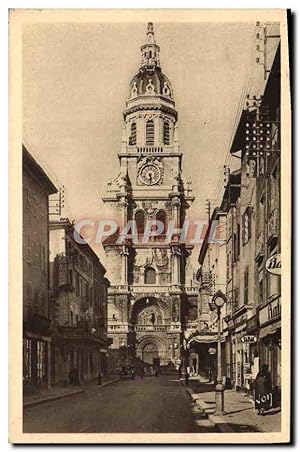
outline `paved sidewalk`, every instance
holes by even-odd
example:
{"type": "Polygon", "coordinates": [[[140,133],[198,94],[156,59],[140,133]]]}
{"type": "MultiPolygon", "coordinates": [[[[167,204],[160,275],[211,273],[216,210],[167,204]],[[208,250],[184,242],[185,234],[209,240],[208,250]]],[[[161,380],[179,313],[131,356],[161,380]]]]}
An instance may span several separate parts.
{"type": "Polygon", "coordinates": [[[58,386],[55,386],[50,389],[44,389],[37,392],[33,394],[27,394],[23,396],[23,407],[26,408],[53,401],[73,396],[82,393],[87,390],[91,388],[96,387],[99,389],[113,383],[119,379],[115,376],[109,376],[104,378],[103,377],[102,385],[97,385],[97,380],[94,379],[79,386],[66,386],[62,387],[58,386]]]}
{"type": "MultiPolygon", "coordinates": [[[[258,416],[254,408],[254,402],[247,394],[233,390],[226,390],[224,396],[225,414],[219,417],[219,421],[223,421],[226,426],[227,431],[242,432],[279,432],[281,429],[281,413],[279,408],[269,410],[264,416],[258,416]]],[[[192,397],[201,408],[204,409],[210,419],[214,422],[215,398],[214,385],[206,380],[200,377],[200,379],[192,379],[189,383],[189,391],[192,397]]]]}

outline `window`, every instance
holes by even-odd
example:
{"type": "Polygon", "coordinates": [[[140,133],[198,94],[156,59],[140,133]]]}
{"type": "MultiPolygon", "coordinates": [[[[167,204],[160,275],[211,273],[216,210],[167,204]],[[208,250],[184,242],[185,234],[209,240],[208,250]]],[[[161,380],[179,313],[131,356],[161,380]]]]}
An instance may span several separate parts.
{"type": "Polygon", "coordinates": [[[264,217],[265,213],[264,208],[265,201],[264,196],[262,196],[259,203],[259,230],[263,231],[264,229],[264,217]]]}
{"type": "Polygon", "coordinates": [[[242,217],[242,242],[244,246],[250,239],[251,237],[251,208],[248,207],[244,213],[242,217]]]}
{"type": "Polygon", "coordinates": [[[89,287],[87,282],[85,285],[85,295],[87,304],[89,304],[89,287]]]}
{"type": "Polygon", "coordinates": [[[42,256],[41,257],[41,265],[42,265],[41,269],[44,273],[46,270],[47,263],[46,260],[46,250],[44,245],[43,244],[41,251],[42,256]]]}
{"type": "Polygon", "coordinates": [[[73,285],[73,273],[72,269],[69,269],[69,284],[72,285],[73,285]]]}
{"type": "Polygon", "coordinates": [[[259,285],[259,301],[260,303],[258,304],[263,304],[264,296],[264,284],[263,280],[264,279],[260,280],[259,285]]]}
{"type": "Polygon", "coordinates": [[[164,121],[163,129],[164,143],[165,145],[169,145],[170,143],[170,128],[169,123],[168,121],[164,121]]]}
{"type": "Polygon", "coordinates": [[[165,235],[166,234],[167,224],[167,220],[166,213],[162,210],[161,210],[157,212],[156,217],[156,221],[159,221],[163,223],[164,227],[162,232],[161,235],[165,235]]]}
{"type": "Polygon", "coordinates": [[[235,287],[237,288],[234,288],[234,292],[233,297],[234,297],[233,302],[233,311],[237,310],[239,306],[239,288],[235,287]]]}
{"type": "Polygon", "coordinates": [[[37,364],[36,362],[37,369],[37,376],[39,380],[44,380],[46,376],[46,346],[45,342],[37,340],[37,364]]]}
{"type": "Polygon", "coordinates": [[[25,257],[27,262],[31,262],[32,255],[31,254],[31,238],[29,234],[27,233],[24,238],[25,240],[25,257]]]}
{"type": "Polygon", "coordinates": [[[31,339],[24,339],[24,343],[23,360],[23,376],[25,380],[30,380],[32,376],[32,343],[31,339]]]}
{"type": "Polygon", "coordinates": [[[39,244],[37,240],[33,241],[33,247],[32,245],[33,251],[33,263],[36,269],[37,268],[38,270],[39,266],[39,244]]]}
{"type": "Polygon", "coordinates": [[[151,267],[147,267],[145,270],[145,284],[155,284],[156,282],[156,274],[155,270],[151,267]]]}
{"type": "Polygon", "coordinates": [[[141,211],[137,211],[135,215],[136,227],[138,236],[140,236],[144,234],[145,221],[145,217],[144,212],[140,210],[141,211]]]}
{"type": "Polygon", "coordinates": [[[129,140],[129,145],[136,145],[137,132],[136,127],[136,123],[132,123],[131,126],[131,134],[129,140]]]}
{"type": "Polygon", "coordinates": [[[247,268],[244,273],[244,304],[247,305],[249,301],[248,298],[248,290],[249,276],[249,272],[248,268],[247,268]]]}
{"type": "Polygon", "coordinates": [[[154,121],[152,120],[148,120],[146,123],[146,145],[154,145],[154,121]]]}
{"type": "Polygon", "coordinates": [[[76,296],[79,296],[80,295],[80,291],[79,276],[77,272],[76,275],[75,284],[76,296]]]}
{"type": "Polygon", "coordinates": [[[70,323],[73,328],[73,313],[71,309],[70,314],[70,323]]]}

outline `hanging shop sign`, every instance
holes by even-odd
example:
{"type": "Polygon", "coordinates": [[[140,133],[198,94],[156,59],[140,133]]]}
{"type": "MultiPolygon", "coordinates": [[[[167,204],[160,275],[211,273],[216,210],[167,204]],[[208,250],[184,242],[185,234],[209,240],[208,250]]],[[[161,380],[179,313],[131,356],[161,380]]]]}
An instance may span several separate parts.
{"type": "Polygon", "coordinates": [[[208,353],[212,355],[216,354],[216,349],[212,347],[210,349],[209,347],[208,353]]]}
{"type": "Polygon", "coordinates": [[[276,275],[281,275],[281,254],[279,253],[277,253],[268,258],[265,265],[266,270],[270,273],[276,275]]]}
{"type": "Polygon", "coordinates": [[[246,335],[242,337],[241,340],[242,343],[250,343],[250,344],[258,342],[257,341],[257,337],[253,335],[246,335]]]}

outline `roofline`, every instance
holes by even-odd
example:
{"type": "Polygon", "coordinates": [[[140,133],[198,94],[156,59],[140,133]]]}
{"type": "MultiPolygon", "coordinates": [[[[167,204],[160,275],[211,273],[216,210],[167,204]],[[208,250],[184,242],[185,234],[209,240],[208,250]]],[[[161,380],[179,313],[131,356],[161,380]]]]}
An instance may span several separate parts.
{"type": "Polygon", "coordinates": [[[24,165],[28,164],[28,166],[31,166],[35,173],[38,178],[42,178],[44,183],[47,185],[49,194],[53,194],[58,192],[57,188],[46,173],[45,171],[37,162],[27,149],[23,143],[22,146],[22,154],[23,152],[22,165],[24,169],[24,165]]]}

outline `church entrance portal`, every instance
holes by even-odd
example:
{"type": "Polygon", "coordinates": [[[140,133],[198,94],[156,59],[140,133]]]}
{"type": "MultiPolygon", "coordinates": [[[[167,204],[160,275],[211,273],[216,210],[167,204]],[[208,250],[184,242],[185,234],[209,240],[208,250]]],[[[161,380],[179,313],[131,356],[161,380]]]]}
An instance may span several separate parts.
{"type": "Polygon", "coordinates": [[[152,365],[157,365],[159,362],[159,356],[158,349],[157,345],[153,342],[150,342],[143,347],[142,352],[142,358],[143,362],[152,365]]]}

